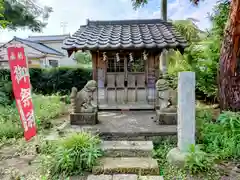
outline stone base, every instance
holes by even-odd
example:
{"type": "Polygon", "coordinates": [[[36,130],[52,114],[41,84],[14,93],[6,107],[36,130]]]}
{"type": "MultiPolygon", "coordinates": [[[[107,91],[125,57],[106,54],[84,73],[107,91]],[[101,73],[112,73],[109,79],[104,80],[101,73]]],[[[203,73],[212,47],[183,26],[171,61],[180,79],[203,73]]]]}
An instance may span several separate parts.
{"type": "Polygon", "coordinates": [[[173,148],[175,149],[171,149],[167,155],[167,161],[171,164],[180,168],[184,168],[186,160],[186,155],[187,157],[188,153],[184,153],[180,152],[179,148],[173,148]]]}
{"type": "Polygon", "coordinates": [[[97,112],[93,112],[95,113],[71,113],[70,116],[70,124],[73,125],[94,125],[98,123],[97,114],[97,112]]]}
{"type": "Polygon", "coordinates": [[[157,117],[156,121],[158,124],[163,125],[177,125],[177,112],[165,112],[158,110],[156,112],[157,114],[156,119],[157,117]]]}

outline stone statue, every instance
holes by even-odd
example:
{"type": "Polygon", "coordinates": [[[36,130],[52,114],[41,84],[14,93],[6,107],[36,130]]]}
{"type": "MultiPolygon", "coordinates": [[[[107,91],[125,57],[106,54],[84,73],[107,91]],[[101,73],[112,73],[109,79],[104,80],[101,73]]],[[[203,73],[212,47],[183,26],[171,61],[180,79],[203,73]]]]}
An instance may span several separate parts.
{"type": "Polygon", "coordinates": [[[156,82],[157,98],[158,98],[159,106],[160,110],[167,107],[168,105],[169,89],[169,85],[167,81],[162,74],[163,73],[161,73],[157,82],[156,82]]]}
{"type": "Polygon", "coordinates": [[[159,110],[156,110],[156,115],[157,113],[156,119],[155,121],[159,123],[157,124],[164,125],[176,125],[177,123],[177,91],[171,88],[170,88],[169,84],[164,75],[161,74],[159,79],[156,83],[156,87],[158,95],[158,100],[160,108],[159,110]]]}
{"type": "Polygon", "coordinates": [[[72,88],[72,91],[70,96],[72,108],[73,113],[89,113],[94,112],[96,111],[96,107],[93,106],[91,102],[93,99],[93,94],[97,87],[97,85],[96,81],[92,80],[91,80],[87,82],[87,83],[81,91],[77,92],[77,88],[75,87],[72,88]]]}
{"type": "Polygon", "coordinates": [[[158,93],[158,97],[159,101],[160,111],[171,112],[176,112],[177,110],[177,91],[169,87],[169,84],[167,80],[166,80],[164,75],[160,74],[159,80],[156,83],[156,88],[158,93]]]}

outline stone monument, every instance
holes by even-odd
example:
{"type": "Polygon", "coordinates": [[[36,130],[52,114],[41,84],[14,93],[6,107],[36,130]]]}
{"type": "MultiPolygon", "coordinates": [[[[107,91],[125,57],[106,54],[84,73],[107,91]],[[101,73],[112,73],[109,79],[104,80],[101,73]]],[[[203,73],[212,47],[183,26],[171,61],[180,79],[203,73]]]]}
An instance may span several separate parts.
{"type": "Polygon", "coordinates": [[[93,96],[94,91],[97,89],[97,85],[96,81],[92,80],[89,80],[82,90],[78,92],[76,87],[73,87],[72,90],[70,97],[71,101],[72,111],[70,114],[70,123],[73,125],[93,125],[97,123],[97,108],[92,104],[93,96]]]}
{"type": "Polygon", "coordinates": [[[159,109],[157,111],[156,109],[157,118],[157,122],[162,125],[176,125],[177,123],[177,90],[175,90],[169,87],[169,84],[164,75],[160,74],[159,80],[156,83],[157,96],[159,105],[159,109]]]}
{"type": "Polygon", "coordinates": [[[177,129],[178,137],[178,147],[171,150],[170,151],[167,156],[167,159],[170,163],[179,167],[184,167],[185,161],[185,159],[188,153],[188,151],[191,145],[195,145],[195,91],[195,73],[193,72],[180,72],[178,78],[178,125],[177,129]]]}

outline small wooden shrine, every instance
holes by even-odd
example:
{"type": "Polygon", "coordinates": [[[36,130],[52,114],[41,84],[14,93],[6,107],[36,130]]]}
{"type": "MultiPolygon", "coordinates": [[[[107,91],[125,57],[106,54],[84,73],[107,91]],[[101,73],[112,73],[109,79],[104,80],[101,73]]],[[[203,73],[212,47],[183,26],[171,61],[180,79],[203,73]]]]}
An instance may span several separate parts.
{"type": "Polygon", "coordinates": [[[98,109],[154,109],[156,96],[155,89],[155,82],[157,81],[159,73],[159,57],[164,49],[174,48],[175,49],[179,49],[182,53],[187,44],[186,40],[177,33],[172,24],[159,19],[151,19],[149,20],[131,20],[109,21],[88,21],[87,25],[81,26],[79,30],[64,42],[63,49],[67,50],[69,55],[79,50],[90,50],[92,54],[93,75],[93,79],[97,81],[98,86],[97,95],[98,109]]]}

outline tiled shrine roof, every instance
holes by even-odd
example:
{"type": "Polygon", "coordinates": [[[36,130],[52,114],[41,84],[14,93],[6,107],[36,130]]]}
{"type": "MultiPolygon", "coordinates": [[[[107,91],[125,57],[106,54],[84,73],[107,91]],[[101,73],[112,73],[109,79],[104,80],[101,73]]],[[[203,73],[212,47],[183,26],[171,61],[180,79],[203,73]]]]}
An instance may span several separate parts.
{"type": "Polygon", "coordinates": [[[130,20],[108,21],[88,21],[86,25],[82,26],[70,37],[65,40],[63,44],[63,49],[69,50],[72,49],[97,50],[102,50],[125,49],[151,49],[174,48],[184,48],[187,46],[187,42],[175,29],[171,22],[166,22],[160,19],[148,19],[146,20],[130,20]]]}

